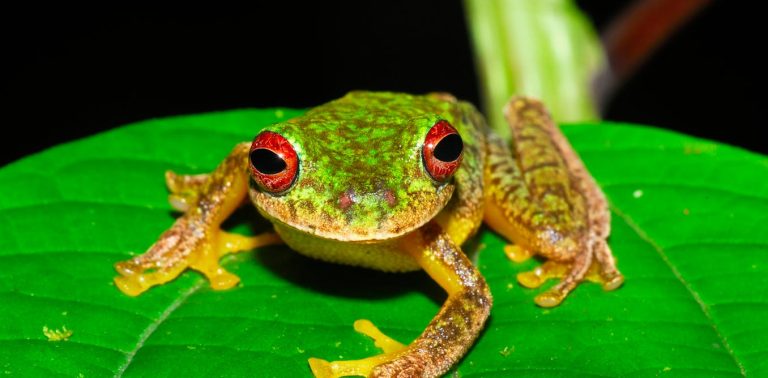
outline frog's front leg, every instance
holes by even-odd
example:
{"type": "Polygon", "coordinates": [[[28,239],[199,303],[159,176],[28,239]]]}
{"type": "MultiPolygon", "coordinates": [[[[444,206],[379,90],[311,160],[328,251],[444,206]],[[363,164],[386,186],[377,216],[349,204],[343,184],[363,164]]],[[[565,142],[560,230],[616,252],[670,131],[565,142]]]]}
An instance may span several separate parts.
{"type": "Polygon", "coordinates": [[[174,208],[186,212],[143,254],[114,265],[120,275],[113,280],[118,288],[126,294],[136,296],[153,286],[165,283],[175,278],[187,268],[195,269],[206,276],[214,289],[228,289],[239,282],[239,278],[219,265],[219,258],[228,253],[282,242],[273,231],[253,237],[231,234],[221,230],[219,225],[247,198],[248,178],[247,168],[249,144],[244,143],[237,146],[217,169],[209,175],[183,176],[167,172],[166,180],[171,193],[170,199],[174,208]]]}
{"type": "Polygon", "coordinates": [[[516,244],[513,248],[506,248],[507,254],[514,260],[519,261],[538,253],[549,260],[535,271],[518,274],[518,280],[527,287],[536,287],[553,277],[562,277],[561,281],[550,290],[536,297],[536,303],[547,308],[558,304],[584,279],[601,282],[606,290],[612,290],[620,286],[623,281],[606,241],[610,231],[610,217],[605,197],[567,141],[540,102],[525,98],[513,98],[504,110],[514,138],[512,149],[496,135],[491,134],[488,139],[488,161],[486,165],[485,180],[487,188],[485,220],[490,226],[516,244]]]}
{"type": "Polygon", "coordinates": [[[323,360],[311,359],[310,364],[315,375],[319,377],[335,377],[351,375],[359,375],[377,377],[436,377],[442,375],[463,356],[481,331],[489,314],[492,302],[492,298],[485,280],[460,249],[449,238],[436,223],[432,222],[418,231],[406,236],[402,242],[402,246],[443,289],[448,293],[448,297],[440,310],[420,336],[409,345],[404,347],[383,335],[374,328],[360,331],[374,338],[384,348],[384,354],[366,359],[354,361],[340,361],[329,363],[323,360]]]}

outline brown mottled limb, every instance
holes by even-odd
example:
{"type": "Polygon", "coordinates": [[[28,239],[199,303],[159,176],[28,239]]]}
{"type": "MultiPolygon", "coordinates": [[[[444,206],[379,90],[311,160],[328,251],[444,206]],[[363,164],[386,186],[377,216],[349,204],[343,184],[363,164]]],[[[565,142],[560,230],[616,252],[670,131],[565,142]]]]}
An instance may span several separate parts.
{"type": "Polygon", "coordinates": [[[519,274],[517,279],[526,287],[537,287],[550,277],[562,277],[561,282],[536,298],[536,303],[545,307],[556,306],[581,282],[587,279],[593,262],[599,265],[598,273],[605,289],[616,289],[624,279],[616,268],[615,261],[605,240],[610,232],[610,215],[605,197],[575,152],[541,103],[536,100],[518,97],[511,99],[504,111],[513,135],[512,150],[497,137],[489,137],[489,163],[486,172],[486,184],[489,188],[486,197],[486,221],[496,230],[517,244],[518,248],[540,254],[550,261],[533,271],[519,274]],[[503,177],[499,171],[505,171],[508,177],[503,177]]]}
{"type": "Polygon", "coordinates": [[[252,237],[230,234],[220,230],[220,225],[246,198],[248,186],[247,162],[249,146],[246,142],[238,145],[222,163],[209,175],[181,176],[170,173],[165,174],[170,191],[185,195],[186,200],[195,200],[186,204],[184,208],[185,214],[178,218],[172,227],[161,235],[157,242],[143,254],[114,265],[120,275],[114,280],[118,288],[126,294],[136,296],[152,287],[172,280],[189,267],[205,274],[214,289],[227,289],[239,283],[238,277],[219,266],[219,258],[226,253],[250,249],[264,245],[280,243],[280,239],[272,232],[252,237]]]}
{"type": "Polygon", "coordinates": [[[436,377],[444,373],[462,357],[473,343],[482,329],[490,311],[492,299],[489,289],[482,276],[458,247],[453,244],[435,223],[423,227],[420,233],[413,235],[411,239],[403,242],[406,249],[419,263],[423,268],[448,294],[447,300],[422,334],[408,346],[404,353],[394,360],[378,366],[372,371],[372,376],[383,377],[417,376],[436,377]]]}
{"type": "Polygon", "coordinates": [[[439,377],[451,368],[466,352],[478,336],[484,325],[490,311],[492,299],[488,286],[479,272],[462,252],[448,237],[438,224],[434,222],[405,237],[401,243],[405,251],[412,256],[433,279],[448,292],[448,297],[438,313],[418,338],[405,347],[382,334],[374,327],[365,323],[357,324],[355,329],[372,337],[386,353],[361,360],[329,362],[312,358],[309,362],[315,377],[338,377],[350,375],[359,375],[373,377],[439,377]]]}

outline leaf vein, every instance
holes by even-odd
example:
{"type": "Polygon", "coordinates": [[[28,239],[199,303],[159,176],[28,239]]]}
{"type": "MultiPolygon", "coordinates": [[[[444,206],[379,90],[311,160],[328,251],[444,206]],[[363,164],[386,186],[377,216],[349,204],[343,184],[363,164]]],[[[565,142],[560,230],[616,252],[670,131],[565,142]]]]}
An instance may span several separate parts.
{"type": "Polygon", "coordinates": [[[731,357],[738,368],[742,376],[746,377],[745,368],[734,352],[727,339],[719,329],[710,312],[709,307],[693,289],[664,252],[663,248],[652,239],[628,216],[611,203],[611,209],[643,240],[653,247],[663,261],[669,268],[675,276],[690,294],[700,307],[705,317],[710,321],[712,328],[731,357]]]}
{"type": "Polygon", "coordinates": [[[135,348],[131,351],[127,353],[125,362],[120,366],[118,368],[115,377],[122,377],[125,372],[132,362],[138,351],[143,347],[146,342],[162,323],[166,321],[170,315],[184,303],[189,297],[195,293],[202,287],[204,282],[201,278],[197,283],[184,292],[166,308],[166,310],[154,321],[150,323],[140,336],[135,348]]]}

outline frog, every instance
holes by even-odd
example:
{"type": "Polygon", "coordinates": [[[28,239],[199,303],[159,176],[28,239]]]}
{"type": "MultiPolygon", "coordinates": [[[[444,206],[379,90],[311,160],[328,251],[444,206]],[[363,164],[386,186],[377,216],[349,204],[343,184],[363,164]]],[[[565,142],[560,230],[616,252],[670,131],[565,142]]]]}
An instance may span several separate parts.
{"type": "Polygon", "coordinates": [[[282,243],[299,253],[323,261],[398,273],[422,270],[448,294],[438,313],[418,337],[406,345],[384,334],[370,320],[362,319],[352,324],[355,330],[372,338],[383,352],[365,359],[334,361],[310,357],[309,368],[316,377],[364,376],[381,377],[437,377],[450,370],[475,342],[488,319],[493,300],[487,281],[461,248],[485,224],[510,242],[503,251],[515,263],[537,256],[545,261],[533,271],[519,273],[516,278],[524,287],[537,288],[552,278],[560,281],[533,299],[541,307],[556,307],[583,281],[599,282],[605,290],[615,290],[624,282],[607,241],[610,231],[610,216],[605,196],[540,100],[519,96],[511,98],[503,109],[512,140],[503,139],[472,104],[442,92],[419,95],[390,92],[353,91],[342,97],[306,111],[303,115],[262,128],[252,141],[239,143],[211,174],[185,174],[165,172],[170,204],[182,213],[145,253],[115,264],[118,275],[113,281],[124,294],[134,296],[172,280],[190,268],[203,274],[215,291],[237,287],[240,279],[219,264],[224,255],[282,243]],[[221,225],[236,209],[249,202],[273,225],[271,230],[251,237],[222,230],[221,225]]]}

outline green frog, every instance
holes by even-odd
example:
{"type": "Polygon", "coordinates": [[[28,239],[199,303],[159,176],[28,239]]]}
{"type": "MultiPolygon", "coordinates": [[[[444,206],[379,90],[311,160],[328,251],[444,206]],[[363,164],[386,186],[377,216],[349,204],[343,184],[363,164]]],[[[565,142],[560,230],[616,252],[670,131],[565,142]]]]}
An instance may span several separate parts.
{"type": "Polygon", "coordinates": [[[332,362],[312,357],[308,364],[317,378],[356,375],[384,377],[439,376],[449,370],[473,344],[488,318],[492,303],[491,290],[460,247],[484,223],[513,243],[504,250],[513,261],[522,261],[536,254],[548,260],[534,271],[517,274],[521,285],[536,288],[550,278],[562,278],[558,283],[535,298],[535,303],[546,308],[558,305],[583,280],[600,282],[607,291],[619,288],[623,280],[608,245],[610,217],[603,194],[539,100],[519,97],[510,100],[504,110],[514,140],[511,144],[495,134],[472,105],[443,92],[424,95],[358,91],[307,111],[304,115],[266,127],[249,143],[238,144],[213,173],[194,175],[165,174],[172,205],[183,213],[146,253],[116,264],[116,286],[131,297],[173,279],[189,268],[203,273],[216,291],[236,286],[240,279],[218,264],[223,255],[281,242],[302,254],[326,261],[392,272],[424,271],[448,293],[442,308],[419,337],[406,345],[384,335],[368,320],[358,320],[353,328],[373,338],[384,353],[361,360],[332,362]],[[221,223],[248,199],[273,226],[273,231],[254,236],[237,235],[220,230],[221,223]]]}

